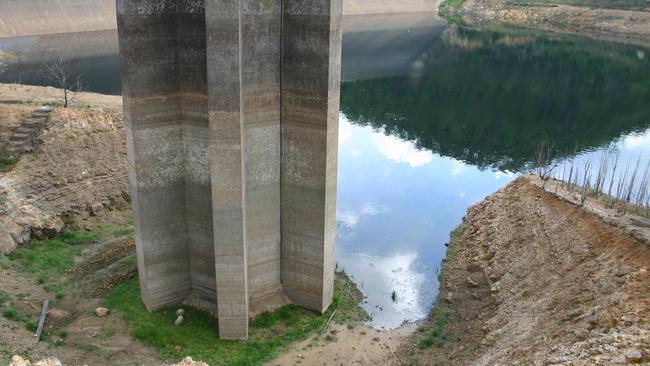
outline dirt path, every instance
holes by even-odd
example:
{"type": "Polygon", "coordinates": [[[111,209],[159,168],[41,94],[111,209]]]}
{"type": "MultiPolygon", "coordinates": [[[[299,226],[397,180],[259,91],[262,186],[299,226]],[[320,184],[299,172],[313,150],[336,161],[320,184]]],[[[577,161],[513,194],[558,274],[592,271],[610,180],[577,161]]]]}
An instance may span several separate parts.
{"type": "Polygon", "coordinates": [[[365,325],[359,324],[351,326],[336,325],[331,328],[328,334],[315,340],[313,338],[299,343],[273,361],[269,362],[267,366],[311,365],[334,366],[345,365],[399,365],[396,352],[403,343],[408,341],[409,337],[416,329],[416,325],[408,325],[392,331],[379,331],[365,325]]]}
{"type": "Polygon", "coordinates": [[[444,269],[439,302],[450,308],[452,313],[448,329],[451,342],[441,349],[434,347],[423,352],[412,352],[402,349],[402,357],[417,364],[500,365],[506,364],[557,365],[601,365],[650,362],[650,245],[630,236],[599,218],[544,191],[524,178],[520,178],[470,209],[449,250],[444,269]]]}

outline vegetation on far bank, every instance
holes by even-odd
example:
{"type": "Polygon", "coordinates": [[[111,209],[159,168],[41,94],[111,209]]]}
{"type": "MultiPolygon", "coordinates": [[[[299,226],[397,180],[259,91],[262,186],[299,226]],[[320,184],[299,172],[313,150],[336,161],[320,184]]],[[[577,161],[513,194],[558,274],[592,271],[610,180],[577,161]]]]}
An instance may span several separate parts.
{"type": "Polygon", "coordinates": [[[648,2],[644,0],[509,0],[508,4],[527,6],[552,5],[567,5],[594,8],[625,9],[636,10],[645,9],[650,6],[648,2]]]}
{"type": "Polygon", "coordinates": [[[439,6],[440,12],[445,14],[445,10],[450,9],[460,9],[463,5],[465,0],[442,0],[439,6]]]}

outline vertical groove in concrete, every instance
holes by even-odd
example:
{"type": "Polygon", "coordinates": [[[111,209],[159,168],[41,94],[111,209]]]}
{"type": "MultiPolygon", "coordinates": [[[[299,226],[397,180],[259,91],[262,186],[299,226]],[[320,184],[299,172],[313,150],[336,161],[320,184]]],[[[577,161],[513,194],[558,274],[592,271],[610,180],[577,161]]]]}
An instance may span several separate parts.
{"type": "Polygon", "coordinates": [[[208,158],[208,144],[209,128],[207,99],[205,5],[204,0],[186,0],[177,4],[177,57],[179,65],[178,76],[178,95],[183,125],[183,140],[185,159],[184,169],[185,189],[185,214],[191,273],[192,291],[198,301],[216,304],[216,292],[214,258],[210,173],[208,158]]]}
{"type": "Polygon", "coordinates": [[[284,289],[294,303],[323,313],[329,305],[333,291],[333,277],[335,227],[330,216],[335,208],[336,186],[336,133],[338,120],[338,91],[330,94],[330,87],[338,87],[338,80],[332,82],[332,77],[340,76],[340,26],[342,7],[341,0],[321,1],[285,0],[283,14],[282,105],[282,182],[281,189],[282,211],[282,274],[284,289]]]}

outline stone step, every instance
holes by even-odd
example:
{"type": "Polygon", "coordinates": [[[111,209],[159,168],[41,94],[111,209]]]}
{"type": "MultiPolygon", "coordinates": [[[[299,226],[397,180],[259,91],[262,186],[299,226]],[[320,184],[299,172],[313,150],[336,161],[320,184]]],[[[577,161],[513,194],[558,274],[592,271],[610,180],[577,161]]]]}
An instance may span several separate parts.
{"type": "Polygon", "coordinates": [[[9,143],[10,147],[21,147],[25,145],[26,143],[27,142],[23,140],[21,141],[14,141],[10,140],[9,143]]]}
{"type": "Polygon", "coordinates": [[[32,117],[39,118],[45,118],[49,117],[49,113],[51,112],[36,111],[33,111],[31,114],[32,117]]]}
{"type": "Polygon", "coordinates": [[[31,135],[32,134],[20,133],[15,133],[8,139],[11,141],[25,141],[29,139],[30,139],[31,135]]]}
{"type": "Polygon", "coordinates": [[[35,128],[27,127],[21,125],[18,129],[15,130],[15,133],[21,133],[32,134],[32,133],[37,130],[35,128]]]}
{"type": "Polygon", "coordinates": [[[29,127],[33,127],[38,128],[43,126],[45,122],[45,120],[35,119],[30,119],[23,121],[21,124],[21,126],[29,127]]]}

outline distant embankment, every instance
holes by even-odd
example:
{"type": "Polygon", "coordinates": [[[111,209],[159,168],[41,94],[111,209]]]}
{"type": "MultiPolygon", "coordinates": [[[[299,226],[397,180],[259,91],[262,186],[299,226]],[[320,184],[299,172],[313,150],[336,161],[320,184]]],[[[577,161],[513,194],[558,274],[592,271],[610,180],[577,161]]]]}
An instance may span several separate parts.
{"type": "Polygon", "coordinates": [[[0,0],[0,37],[7,37],[62,33],[68,33],[116,29],[116,21],[115,0],[0,0]]]}
{"type": "MultiPolygon", "coordinates": [[[[115,0],[0,0],[0,38],[22,36],[107,30],[116,29],[115,0]]],[[[344,15],[351,15],[399,13],[430,12],[435,10],[435,0],[344,0],[344,15]]]]}

